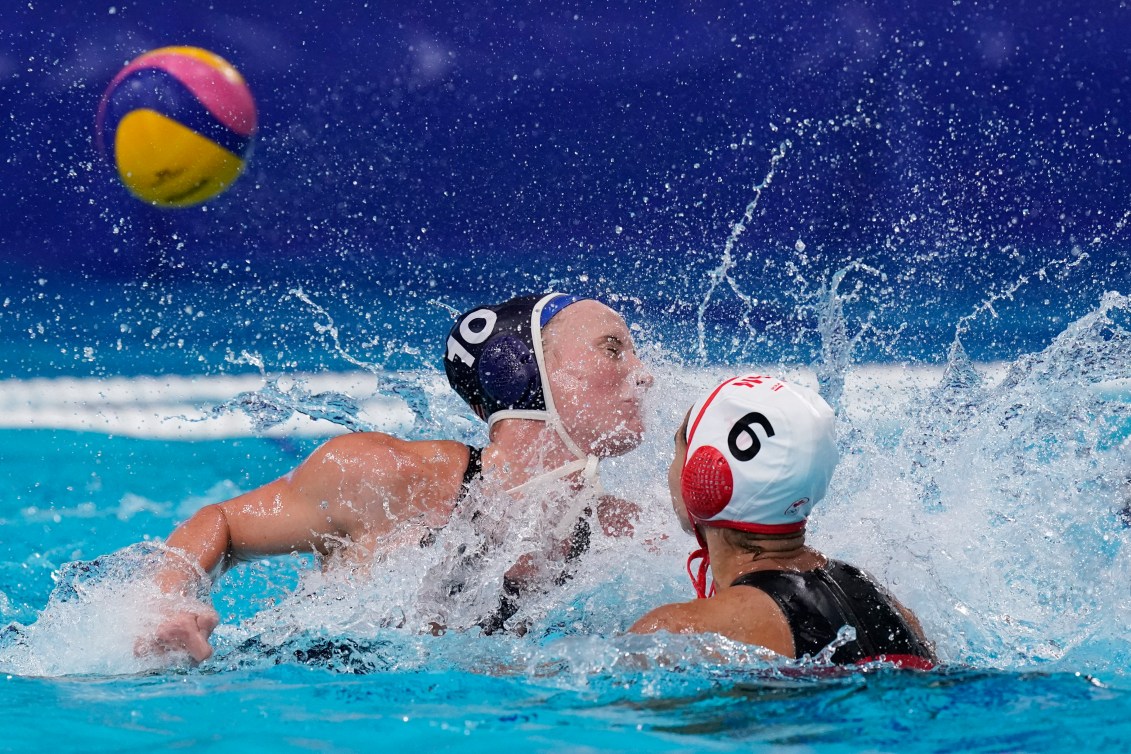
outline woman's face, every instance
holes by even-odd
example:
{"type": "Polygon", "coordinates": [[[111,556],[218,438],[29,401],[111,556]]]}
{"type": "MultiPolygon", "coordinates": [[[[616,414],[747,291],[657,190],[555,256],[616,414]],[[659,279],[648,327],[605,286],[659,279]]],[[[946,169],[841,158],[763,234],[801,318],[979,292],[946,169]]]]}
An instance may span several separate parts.
{"type": "Polygon", "coordinates": [[[642,403],[644,395],[654,382],[652,376],[636,354],[630,333],[623,319],[605,305],[591,300],[583,300],[569,306],[551,320],[544,331],[545,357],[549,383],[555,407],[567,433],[586,453],[604,457],[621,455],[635,449],[641,442],[644,429],[642,403]]]}
{"type": "Polygon", "coordinates": [[[682,471],[686,462],[687,449],[686,438],[687,423],[690,415],[690,410],[676,432],[674,440],[675,444],[674,456],[668,472],[668,484],[673,508],[684,530],[691,535],[695,533],[688,515],[687,509],[682,497],[681,484],[682,471]]]}

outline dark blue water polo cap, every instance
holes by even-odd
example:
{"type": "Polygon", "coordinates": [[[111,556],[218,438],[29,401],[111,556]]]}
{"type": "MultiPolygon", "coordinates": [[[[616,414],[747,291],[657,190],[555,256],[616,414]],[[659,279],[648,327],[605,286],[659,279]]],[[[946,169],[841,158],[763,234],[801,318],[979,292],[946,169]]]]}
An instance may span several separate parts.
{"type": "Polygon", "coordinates": [[[491,423],[501,418],[527,418],[547,421],[554,413],[551,396],[547,402],[548,387],[545,383],[545,367],[542,356],[542,328],[565,307],[582,299],[559,293],[517,297],[497,306],[481,306],[459,316],[446,341],[444,364],[449,383],[479,417],[491,423]]]}

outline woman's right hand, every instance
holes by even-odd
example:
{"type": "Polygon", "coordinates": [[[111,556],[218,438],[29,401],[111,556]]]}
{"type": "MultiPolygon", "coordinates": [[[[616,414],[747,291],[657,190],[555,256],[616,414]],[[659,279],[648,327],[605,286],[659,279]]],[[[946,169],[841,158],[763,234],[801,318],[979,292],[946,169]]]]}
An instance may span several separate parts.
{"type": "Polygon", "coordinates": [[[135,655],[139,657],[177,653],[186,653],[195,664],[209,658],[213,651],[208,639],[219,623],[219,617],[215,610],[201,605],[199,609],[181,610],[165,617],[150,637],[139,639],[134,648],[135,655]]]}

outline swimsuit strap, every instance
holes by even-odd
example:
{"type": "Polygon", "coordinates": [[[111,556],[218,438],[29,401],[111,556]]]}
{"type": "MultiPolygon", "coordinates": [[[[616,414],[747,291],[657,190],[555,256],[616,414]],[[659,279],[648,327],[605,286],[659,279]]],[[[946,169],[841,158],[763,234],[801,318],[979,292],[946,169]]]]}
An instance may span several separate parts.
{"type": "Polygon", "coordinates": [[[464,472],[459,493],[457,500],[462,500],[467,494],[471,484],[482,475],[482,449],[468,445],[469,456],[467,466],[464,472]]]}
{"type": "MultiPolygon", "coordinates": [[[[804,572],[767,570],[750,572],[741,576],[733,582],[732,586],[748,586],[761,590],[773,599],[787,619],[794,644],[795,657],[815,656],[836,638],[839,628],[844,625],[853,625],[845,614],[843,609],[822,579],[812,571],[804,572]]],[[[842,661],[842,654],[846,647],[842,647],[834,656],[834,662],[842,661]]],[[[848,658],[849,663],[859,658],[848,658]]]]}
{"type": "MultiPolygon", "coordinates": [[[[461,485],[456,498],[456,504],[462,502],[467,495],[471,484],[482,475],[482,449],[467,445],[469,453],[467,466],[462,477],[461,485]]],[[[430,527],[420,540],[420,547],[428,547],[435,543],[438,532],[444,527],[430,527]]]]}

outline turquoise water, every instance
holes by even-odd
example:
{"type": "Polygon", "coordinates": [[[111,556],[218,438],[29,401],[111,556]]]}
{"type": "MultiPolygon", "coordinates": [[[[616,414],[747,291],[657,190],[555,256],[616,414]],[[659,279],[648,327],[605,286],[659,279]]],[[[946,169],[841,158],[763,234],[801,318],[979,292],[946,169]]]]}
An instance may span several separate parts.
{"type": "MultiPolygon", "coordinates": [[[[266,559],[231,570],[213,593],[224,622],[215,634],[216,656],[198,667],[163,668],[133,657],[133,641],[151,617],[144,577],[162,538],[196,508],[268,481],[290,469],[340,425],[306,416],[333,416],[411,436],[442,434],[476,442],[483,436],[432,369],[360,369],[262,374],[242,363],[230,373],[14,378],[0,383],[7,428],[0,431],[0,624],[0,693],[5,709],[0,750],[24,751],[57,725],[59,750],[279,750],[363,751],[377,747],[475,751],[520,746],[537,751],[795,750],[800,751],[990,751],[1121,750],[1126,739],[1131,650],[1125,632],[1129,614],[1124,440],[1131,429],[1129,303],[1115,294],[1062,330],[1048,345],[1008,361],[972,362],[955,346],[945,363],[854,361],[836,324],[854,326],[833,295],[819,324],[827,350],[814,369],[793,363],[775,367],[838,398],[844,458],[829,496],[814,516],[811,537],[820,548],[870,569],[918,613],[946,664],[932,673],[877,669],[852,673],[776,659],[716,638],[625,637],[624,629],[654,604],[691,596],[682,562],[691,545],[671,516],[663,486],[670,434],[687,396],[710,384],[729,367],[695,364],[655,344],[641,343],[658,381],[648,405],[649,437],[635,454],[604,464],[607,488],[641,501],[645,509],[633,540],[598,539],[571,581],[523,608],[533,629],[523,637],[483,637],[474,629],[432,637],[413,628],[426,614],[430,584],[452,565],[444,546],[386,559],[371,582],[341,581],[304,555],[266,559]]],[[[499,574],[489,562],[481,574],[488,583],[499,574]]],[[[456,619],[474,605],[449,605],[456,619]]]]}
{"type": "MultiPolygon", "coordinates": [[[[351,676],[305,667],[281,666],[271,668],[148,678],[11,679],[4,684],[6,750],[27,750],[42,745],[43,706],[57,710],[52,722],[67,732],[51,743],[55,751],[181,749],[263,751],[283,749],[325,751],[397,750],[423,746],[431,750],[488,751],[516,743],[536,751],[862,751],[999,751],[1121,750],[1127,738],[1128,689],[1103,687],[1073,674],[1010,674],[968,671],[923,676],[887,673],[820,681],[719,677],[703,678],[661,698],[628,687],[612,692],[459,672],[383,673],[378,677],[351,676]]],[[[594,685],[645,681],[636,677],[594,678],[594,685]]]]}

